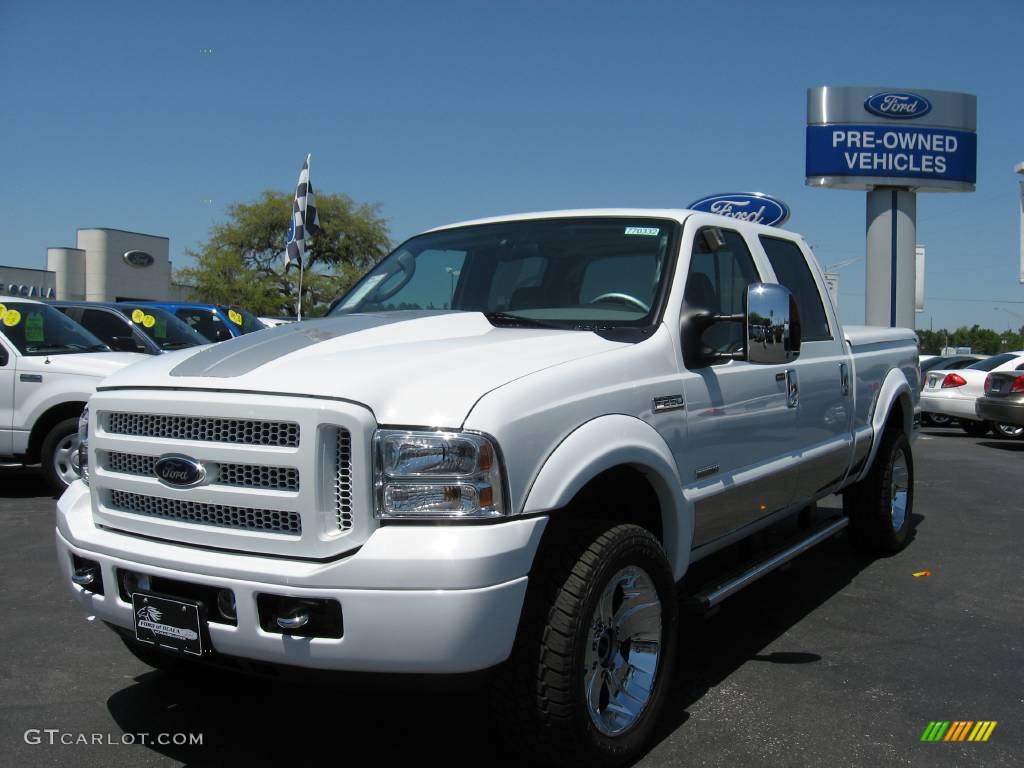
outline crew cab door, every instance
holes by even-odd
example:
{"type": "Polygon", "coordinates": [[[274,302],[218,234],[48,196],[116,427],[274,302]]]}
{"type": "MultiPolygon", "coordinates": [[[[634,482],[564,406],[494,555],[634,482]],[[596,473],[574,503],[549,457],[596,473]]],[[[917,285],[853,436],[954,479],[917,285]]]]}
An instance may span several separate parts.
{"type": "Polygon", "coordinates": [[[786,237],[759,235],[758,239],[778,282],[790,290],[796,300],[800,313],[802,343],[799,357],[789,365],[795,372],[799,393],[796,428],[794,434],[799,451],[796,496],[798,503],[823,496],[843,480],[852,458],[852,374],[849,356],[830,302],[822,297],[827,296],[823,277],[809,254],[798,241],[786,237]]]}
{"type": "Polygon", "coordinates": [[[11,455],[13,448],[13,426],[15,367],[16,358],[13,350],[0,333],[0,455],[7,456],[11,455]]]}
{"type": "MultiPolygon", "coordinates": [[[[703,546],[790,504],[795,490],[796,474],[792,456],[795,447],[796,409],[790,405],[786,365],[759,365],[740,360],[732,360],[682,372],[688,435],[677,457],[686,495],[695,501],[694,548],[703,546]]],[[[723,315],[742,313],[746,287],[764,279],[741,232],[720,227],[695,227],[693,231],[682,312],[700,309],[723,315]],[[721,236],[704,234],[709,229],[716,229],[721,236]]],[[[722,353],[741,351],[745,344],[743,323],[718,322],[703,333],[704,344],[722,353]]]]}

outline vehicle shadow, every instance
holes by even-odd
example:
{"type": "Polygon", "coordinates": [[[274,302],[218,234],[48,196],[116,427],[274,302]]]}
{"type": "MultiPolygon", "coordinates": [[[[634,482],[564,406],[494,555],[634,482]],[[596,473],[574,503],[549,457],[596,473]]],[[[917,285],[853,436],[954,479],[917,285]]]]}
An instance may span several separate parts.
{"type": "MultiPolygon", "coordinates": [[[[148,745],[150,749],[188,765],[268,765],[273,763],[312,764],[331,758],[348,763],[367,761],[382,765],[402,764],[440,757],[449,766],[522,766],[523,758],[503,748],[497,724],[490,718],[486,691],[448,692],[412,687],[321,688],[280,681],[216,674],[211,680],[199,675],[175,676],[156,671],[143,674],[107,699],[108,710],[121,728],[126,732],[203,734],[202,745],[148,745]]],[[[814,649],[794,647],[763,652],[766,647],[849,584],[872,561],[855,553],[844,533],[796,558],[789,566],[768,576],[727,601],[717,613],[708,617],[682,616],[679,654],[669,699],[652,741],[652,749],[689,719],[688,709],[745,663],[812,664],[823,659],[814,649]]],[[[924,518],[914,514],[915,526],[924,518]]]]}
{"type": "Polygon", "coordinates": [[[0,467],[0,497],[7,498],[18,498],[53,497],[43,478],[41,468],[37,466],[8,465],[0,467]]]}
{"type": "Polygon", "coordinates": [[[1012,452],[1024,452],[1024,441],[1020,440],[1012,440],[990,441],[986,440],[978,443],[978,446],[1012,452]]]}

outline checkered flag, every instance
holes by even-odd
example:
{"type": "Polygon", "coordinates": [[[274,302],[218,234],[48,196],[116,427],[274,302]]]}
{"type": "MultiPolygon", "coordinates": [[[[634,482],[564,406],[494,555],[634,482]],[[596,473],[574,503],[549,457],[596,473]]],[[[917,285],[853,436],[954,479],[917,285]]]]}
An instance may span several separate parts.
{"type": "Polygon", "coordinates": [[[303,269],[303,260],[308,242],[320,229],[313,188],[309,178],[310,174],[309,170],[311,154],[307,156],[301,171],[293,202],[292,215],[287,235],[287,246],[285,256],[285,270],[294,263],[303,269]]]}

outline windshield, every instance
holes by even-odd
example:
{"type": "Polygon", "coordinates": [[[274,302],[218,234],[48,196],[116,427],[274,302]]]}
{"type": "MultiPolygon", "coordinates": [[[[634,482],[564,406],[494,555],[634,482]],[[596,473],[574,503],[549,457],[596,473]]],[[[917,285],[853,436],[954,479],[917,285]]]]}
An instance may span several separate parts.
{"type": "Polygon", "coordinates": [[[1012,353],[1005,353],[996,355],[968,366],[969,369],[978,370],[989,372],[1003,364],[1011,361],[1020,355],[1012,353]]]}
{"type": "Polygon", "coordinates": [[[217,305],[222,313],[229,318],[229,319],[242,334],[246,334],[257,331],[266,329],[267,325],[265,324],[254,315],[243,308],[236,305],[224,306],[226,305],[217,305]]]}
{"type": "Polygon", "coordinates": [[[87,330],[50,305],[25,302],[8,301],[0,305],[0,330],[22,355],[35,356],[102,351],[110,351],[109,347],[87,330]]]}
{"type": "Polygon", "coordinates": [[[660,219],[612,218],[579,218],[516,221],[472,226],[421,235],[406,242],[371,271],[332,310],[331,315],[404,310],[449,310],[485,312],[494,324],[532,324],[571,328],[649,326],[655,322],[668,268],[668,257],[678,224],[660,219]]]}
{"type": "Polygon", "coordinates": [[[122,311],[131,318],[132,323],[143,332],[163,350],[168,351],[210,343],[210,340],[173,315],[158,307],[120,304],[122,311]]]}

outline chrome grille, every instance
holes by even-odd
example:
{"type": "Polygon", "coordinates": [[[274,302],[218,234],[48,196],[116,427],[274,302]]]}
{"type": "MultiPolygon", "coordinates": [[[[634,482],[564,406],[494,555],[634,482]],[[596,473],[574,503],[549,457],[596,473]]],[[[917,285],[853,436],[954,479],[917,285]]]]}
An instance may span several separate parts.
{"type": "MultiPolygon", "coordinates": [[[[212,484],[251,488],[261,488],[273,490],[299,491],[299,469],[291,467],[255,465],[251,464],[202,462],[210,474],[212,484]]],[[[160,458],[156,456],[147,456],[111,451],[106,454],[104,466],[109,471],[141,476],[154,476],[154,465],[160,458]]]]}
{"type": "Polygon", "coordinates": [[[341,428],[335,428],[335,469],[333,487],[334,505],[337,529],[344,531],[352,528],[352,477],[351,444],[350,432],[341,428]]]}
{"type": "Polygon", "coordinates": [[[298,447],[300,426],[294,422],[264,421],[260,420],[158,415],[139,413],[112,412],[105,414],[105,430],[111,433],[137,436],[240,444],[285,447],[298,447]]]}
{"type": "Polygon", "coordinates": [[[110,506],[120,511],[160,518],[230,528],[301,535],[301,518],[298,512],[250,508],[156,497],[117,490],[110,490],[110,506]]]}

